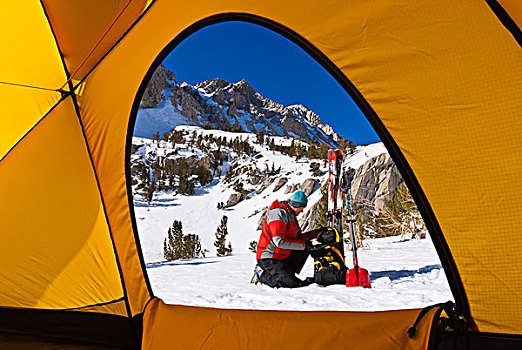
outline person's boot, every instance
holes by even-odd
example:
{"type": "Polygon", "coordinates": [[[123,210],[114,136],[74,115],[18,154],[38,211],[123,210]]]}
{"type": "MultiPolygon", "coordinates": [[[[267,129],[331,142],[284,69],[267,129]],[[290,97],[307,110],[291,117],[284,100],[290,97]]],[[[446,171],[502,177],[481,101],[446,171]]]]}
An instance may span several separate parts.
{"type": "Polygon", "coordinates": [[[315,281],[314,282],[314,277],[308,277],[304,279],[301,284],[301,287],[304,287],[314,283],[315,281]]]}
{"type": "Polygon", "coordinates": [[[260,277],[263,272],[263,271],[259,265],[256,265],[255,267],[253,276],[251,280],[251,283],[256,284],[261,283],[260,278],[260,277]]]}

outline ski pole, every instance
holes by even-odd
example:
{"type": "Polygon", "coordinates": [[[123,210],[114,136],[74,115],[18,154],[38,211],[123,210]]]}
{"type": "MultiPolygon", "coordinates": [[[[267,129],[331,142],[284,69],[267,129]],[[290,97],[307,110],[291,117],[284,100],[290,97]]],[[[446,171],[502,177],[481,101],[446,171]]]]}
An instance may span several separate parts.
{"type": "MultiPolygon", "coordinates": [[[[353,255],[355,273],[356,277],[357,285],[359,285],[359,272],[357,254],[356,242],[355,235],[355,228],[354,223],[355,221],[353,205],[353,200],[351,192],[351,187],[348,191],[350,200],[349,203],[349,213],[350,217],[349,221],[350,225],[351,240],[353,255]]],[[[345,194],[345,200],[347,203],[346,196],[346,191],[345,194]]]]}

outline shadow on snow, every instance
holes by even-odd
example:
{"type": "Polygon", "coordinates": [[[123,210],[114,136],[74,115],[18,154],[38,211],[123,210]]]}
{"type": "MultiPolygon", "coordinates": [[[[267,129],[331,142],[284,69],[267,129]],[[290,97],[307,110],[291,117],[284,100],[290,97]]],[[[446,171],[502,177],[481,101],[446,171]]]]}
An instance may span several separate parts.
{"type": "Polygon", "coordinates": [[[401,279],[402,278],[413,277],[417,274],[427,274],[434,270],[441,270],[443,266],[439,265],[429,265],[416,270],[393,270],[373,272],[370,273],[371,277],[371,280],[373,280],[384,277],[388,277],[392,281],[401,279]]]}
{"type": "Polygon", "coordinates": [[[195,259],[182,259],[184,260],[166,261],[147,263],[145,268],[149,269],[156,268],[164,266],[179,266],[196,265],[200,265],[216,263],[218,261],[195,261],[195,259]]]}

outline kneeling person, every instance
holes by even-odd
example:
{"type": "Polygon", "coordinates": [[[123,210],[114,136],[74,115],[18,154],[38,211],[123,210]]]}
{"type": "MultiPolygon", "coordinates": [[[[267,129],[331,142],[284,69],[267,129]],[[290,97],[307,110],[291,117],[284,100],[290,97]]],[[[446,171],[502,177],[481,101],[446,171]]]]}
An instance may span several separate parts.
{"type": "Polygon", "coordinates": [[[302,233],[296,217],[304,211],[308,201],[306,195],[301,191],[297,191],[291,195],[290,200],[280,202],[277,200],[272,203],[264,220],[259,241],[257,245],[257,252],[256,257],[258,264],[262,271],[259,276],[259,281],[271,287],[290,287],[288,288],[300,287],[309,284],[308,280],[305,282],[296,277],[296,274],[300,273],[309,255],[306,245],[306,241],[315,237],[317,232],[313,231],[302,233]]]}

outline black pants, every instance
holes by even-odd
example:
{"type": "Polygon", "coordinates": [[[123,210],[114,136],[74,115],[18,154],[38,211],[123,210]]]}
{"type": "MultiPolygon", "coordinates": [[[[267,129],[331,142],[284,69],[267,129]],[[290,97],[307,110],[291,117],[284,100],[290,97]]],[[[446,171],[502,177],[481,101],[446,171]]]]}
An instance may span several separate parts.
{"type": "Polygon", "coordinates": [[[301,287],[304,283],[294,275],[300,273],[309,255],[308,250],[293,250],[288,258],[282,260],[270,258],[268,259],[262,259],[258,260],[258,265],[264,270],[260,277],[260,282],[271,287],[283,287],[290,288],[301,287]]]}

